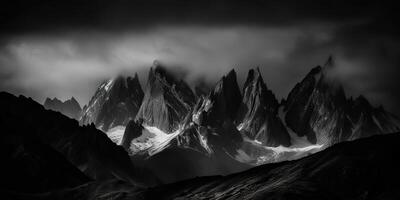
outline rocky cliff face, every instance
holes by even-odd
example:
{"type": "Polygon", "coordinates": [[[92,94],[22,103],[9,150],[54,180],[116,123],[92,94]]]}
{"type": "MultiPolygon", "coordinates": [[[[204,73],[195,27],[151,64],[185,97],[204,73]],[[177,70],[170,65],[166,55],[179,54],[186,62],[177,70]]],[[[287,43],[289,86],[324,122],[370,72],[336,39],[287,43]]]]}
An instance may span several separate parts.
{"type": "Polygon", "coordinates": [[[226,120],[234,121],[241,103],[241,94],[237,83],[236,72],[232,69],[227,75],[222,77],[209,94],[205,97],[198,104],[194,111],[193,115],[194,121],[201,120],[200,125],[219,126],[226,120]]]}
{"type": "Polygon", "coordinates": [[[44,105],[45,108],[48,109],[60,112],[65,115],[71,118],[79,120],[80,116],[82,110],[79,104],[74,97],[70,97],[72,98],[63,102],[56,98],[50,99],[51,98],[46,98],[46,99],[43,105],[44,105]]]}
{"type": "Polygon", "coordinates": [[[176,144],[181,147],[191,148],[203,153],[210,154],[218,150],[225,151],[232,155],[236,154],[236,150],[239,148],[242,141],[242,137],[234,124],[235,117],[241,103],[241,96],[236,78],[236,73],[233,69],[217,83],[210,93],[206,96],[201,96],[191,112],[186,117],[184,123],[182,132],[176,139],[176,144]]]}
{"type": "Polygon", "coordinates": [[[195,96],[189,86],[182,80],[177,80],[171,75],[161,66],[155,62],[154,70],[152,67],[150,70],[144,96],[143,102],[140,108],[136,119],[142,119],[145,124],[149,126],[154,126],[167,133],[175,132],[179,127],[184,118],[190,111],[196,100],[195,96]]]}
{"type": "Polygon", "coordinates": [[[80,119],[81,124],[87,124],[94,123],[96,127],[104,131],[107,131],[116,126],[126,126],[131,119],[135,119],[143,99],[143,93],[137,73],[134,78],[130,77],[125,78],[121,76],[107,81],[101,84],[87,105],[83,109],[82,115],[80,119]]]}
{"type": "Polygon", "coordinates": [[[297,84],[289,94],[284,109],[286,113],[285,118],[286,123],[298,136],[306,136],[311,143],[330,145],[344,141],[382,133],[388,133],[399,130],[399,126],[395,117],[382,109],[377,109],[372,107],[364,97],[358,98],[355,101],[347,99],[342,86],[329,77],[329,69],[335,66],[331,57],[324,67],[319,67],[313,68],[301,82],[297,84]],[[386,124],[387,128],[380,125],[381,124],[386,124]]]}
{"type": "Polygon", "coordinates": [[[128,152],[130,152],[131,141],[136,138],[140,137],[144,128],[142,125],[142,121],[139,120],[138,122],[131,120],[126,127],[120,145],[124,147],[124,149],[128,152]]]}
{"type": "Polygon", "coordinates": [[[243,96],[242,103],[237,116],[237,122],[239,130],[252,140],[256,140],[267,146],[290,146],[291,144],[289,135],[286,129],[278,115],[279,104],[274,95],[267,87],[260,73],[259,69],[255,70],[251,69],[249,72],[243,90],[243,96]]]}

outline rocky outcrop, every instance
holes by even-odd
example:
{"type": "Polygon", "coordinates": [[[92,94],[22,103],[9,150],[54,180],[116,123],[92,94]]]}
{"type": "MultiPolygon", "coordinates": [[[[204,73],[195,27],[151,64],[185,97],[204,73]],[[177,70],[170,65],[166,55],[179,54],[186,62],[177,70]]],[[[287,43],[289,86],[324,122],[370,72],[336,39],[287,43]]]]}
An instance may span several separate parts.
{"type": "Polygon", "coordinates": [[[398,120],[391,114],[386,112],[382,109],[377,109],[372,107],[365,98],[361,97],[354,100],[348,100],[341,85],[333,79],[329,73],[334,66],[333,59],[330,57],[324,67],[314,67],[301,82],[297,84],[289,94],[284,109],[286,113],[285,118],[286,123],[298,136],[306,136],[311,143],[330,145],[347,140],[360,138],[377,134],[388,133],[400,130],[398,120]],[[387,128],[380,125],[384,123],[387,128]]]}
{"type": "Polygon", "coordinates": [[[209,126],[213,126],[217,127],[223,124],[225,120],[229,119],[230,121],[234,121],[241,103],[241,94],[237,83],[236,72],[232,69],[227,75],[222,77],[222,78],[216,85],[210,93],[199,102],[197,106],[194,110],[195,111],[193,117],[197,119],[194,120],[201,120],[201,125],[209,126]]]}
{"type": "Polygon", "coordinates": [[[143,130],[143,126],[142,125],[143,121],[141,120],[136,121],[132,120],[131,120],[126,127],[125,131],[124,132],[122,140],[120,145],[124,147],[124,149],[128,152],[130,152],[130,149],[129,151],[131,141],[136,138],[141,136],[143,130]]]}
{"type": "Polygon", "coordinates": [[[146,87],[144,98],[136,119],[142,119],[145,124],[149,126],[154,126],[167,133],[171,133],[178,129],[185,116],[190,112],[193,105],[195,104],[196,98],[189,86],[182,80],[177,80],[171,75],[161,66],[156,62],[155,65],[150,70],[146,87]]]}
{"type": "Polygon", "coordinates": [[[121,76],[102,83],[97,90],[87,106],[84,107],[80,120],[81,124],[87,124],[94,123],[96,127],[106,132],[112,128],[118,126],[126,126],[130,120],[135,119],[143,99],[144,96],[137,73],[133,78],[129,77],[125,78],[121,76]]]}
{"type": "Polygon", "coordinates": [[[237,123],[240,131],[252,140],[256,140],[266,146],[290,146],[291,144],[289,135],[286,129],[278,115],[279,104],[274,95],[267,87],[258,68],[255,70],[251,69],[248,74],[243,90],[243,96],[242,103],[237,116],[237,123]]]}
{"type": "Polygon", "coordinates": [[[186,117],[183,123],[183,129],[181,134],[176,139],[176,144],[180,147],[191,148],[209,155],[216,151],[220,151],[220,150],[232,155],[236,154],[236,150],[239,148],[242,141],[242,137],[234,124],[235,117],[239,108],[241,96],[236,79],[236,72],[232,70],[218,82],[211,92],[206,97],[201,96],[191,112],[186,117]]]}

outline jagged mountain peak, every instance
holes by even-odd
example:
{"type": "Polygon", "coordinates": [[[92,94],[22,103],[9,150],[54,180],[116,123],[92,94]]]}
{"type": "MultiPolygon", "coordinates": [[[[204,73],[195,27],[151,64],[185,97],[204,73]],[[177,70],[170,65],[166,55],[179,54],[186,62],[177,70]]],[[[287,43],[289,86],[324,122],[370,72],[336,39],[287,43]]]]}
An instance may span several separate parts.
{"type": "Polygon", "coordinates": [[[330,55],[324,65],[325,68],[330,68],[335,66],[335,61],[333,55],[330,55]]]}
{"type": "Polygon", "coordinates": [[[178,80],[164,67],[157,63],[156,63],[150,68],[148,80],[146,86],[144,98],[136,119],[142,118],[145,124],[150,126],[154,126],[165,132],[170,133],[178,129],[180,124],[184,118],[190,111],[196,101],[196,97],[187,83],[183,80],[178,80]]]}
{"type": "Polygon", "coordinates": [[[73,97],[65,101],[62,101],[55,97],[52,99],[51,99],[47,97],[44,103],[43,104],[46,109],[50,109],[56,111],[58,111],[67,116],[71,118],[78,119],[79,119],[80,114],[82,109],[76,99],[73,97]]]}
{"type": "Polygon", "coordinates": [[[225,77],[228,78],[236,79],[237,74],[234,68],[232,68],[225,77]]]}
{"type": "Polygon", "coordinates": [[[184,80],[178,78],[172,73],[168,70],[166,66],[162,65],[160,62],[156,61],[154,61],[153,65],[150,69],[149,74],[149,79],[151,79],[153,83],[156,79],[166,84],[171,86],[185,81],[182,81],[184,80]]]}
{"type": "Polygon", "coordinates": [[[322,72],[322,67],[319,65],[315,67],[310,70],[310,72],[305,76],[307,77],[311,75],[312,76],[316,75],[322,72]]]}
{"type": "Polygon", "coordinates": [[[259,68],[258,67],[255,69],[250,69],[248,73],[246,81],[244,85],[244,87],[245,89],[247,85],[251,83],[263,84],[263,83],[265,84],[263,79],[259,68]]]}
{"type": "Polygon", "coordinates": [[[243,90],[243,97],[239,112],[238,110],[237,122],[239,130],[249,138],[268,146],[277,146],[281,145],[286,146],[290,146],[290,137],[286,129],[281,120],[277,115],[279,106],[280,105],[272,91],[268,89],[262,77],[260,70],[258,68],[255,70],[250,68],[243,90]]]}
{"type": "Polygon", "coordinates": [[[54,99],[52,99],[48,97],[45,99],[44,105],[45,104],[52,102],[58,102],[62,103],[62,101],[55,97],[52,98],[54,99]]]}
{"type": "Polygon", "coordinates": [[[83,124],[88,124],[93,123],[100,129],[106,132],[110,129],[117,126],[126,126],[129,121],[130,120],[135,118],[143,99],[144,94],[137,74],[133,77],[120,75],[116,77],[103,82],[98,88],[86,107],[84,107],[80,121],[83,124]]]}
{"type": "Polygon", "coordinates": [[[371,107],[371,105],[367,98],[363,95],[359,95],[354,101],[354,103],[360,105],[364,107],[371,107]]]}
{"type": "Polygon", "coordinates": [[[262,101],[261,104],[266,107],[273,108],[271,111],[275,114],[276,114],[279,103],[275,96],[275,94],[270,90],[268,88],[266,84],[263,79],[262,75],[259,68],[254,69],[249,70],[247,78],[243,88],[243,101],[245,102],[250,101],[254,101],[254,99],[250,99],[256,97],[261,98],[257,101],[262,101]]]}
{"type": "Polygon", "coordinates": [[[74,103],[75,104],[79,104],[77,100],[72,96],[70,96],[72,97],[68,100],[74,103]]]}
{"type": "Polygon", "coordinates": [[[146,87],[151,88],[154,90],[160,90],[165,91],[160,93],[166,94],[169,90],[173,90],[172,93],[177,93],[177,94],[184,102],[184,103],[190,105],[188,106],[192,106],[196,103],[196,98],[192,90],[188,84],[182,79],[180,79],[176,78],[173,74],[168,71],[167,68],[158,63],[158,61],[155,61],[155,63],[150,69],[148,80],[146,87]]]}
{"type": "Polygon", "coordinates": [[[313,68],[301,82],[297,84],[289,94],[283,110],[287,111],[285,118],[286,124],[300,136],[306,136],[311,143],[315,143],[329,145],[339,142],[377,134],[388,133],[388,130],[397,130],[398,127],[393,116],[385,111],[374,108],[364,96],[360,96],[353,100],[352,98],[348,99],[345,94],[342,84],[337,80],[334,68],[335,64],[333,58],[329,57],[324,67],[313,68]]]}
{"type": "Polygon", "coordinates": [[[233,121],[236,118],[237,112],[240,106],[242,97],[237,81],[236,76],[236,72],[232,69],[227,75],[223,76],[210,93],[205,101],[211,103],[206,103],[207,107],[211,107],[208,105],[212,105],[212,109],[209,110],[208,114],[209,122],[215,121],[211,123],[217,123],[221,122],[228,117],[233,121]]]}
{"type": "Polygon", "coordinates": [[[233,68],[232,70],[230,70],[228,74],[223,76],[218,82],[214,88],[213,92],[212,93],[214,94],[221,93],[221,92],[233,98],[240,98],[241,94],[240,95],[240,90],[237,81],[237,77],[236,72],[233,68]]]}
{"type": "Polygon", "coordinates": [[[333,57],[332,55],[328,57],[328,58],[323,66],[319,65],[318,65],[310,70],[303,80],[312,78],[317,82],[322,79],[325,79],[326,77],[330,77],[330,70],[332,70],[335,66],[335,62],[333,57]]]}
{"type": "Polygon", "coordinates": [[[217,84],[214,91],[222,90],[223,89],[229,87],[234,87],[231,89],[239,88],[237,82],[237,75],[235,70],[233,69],[229,71],[228,74],[224,75],[221,79],[217,84]]]}

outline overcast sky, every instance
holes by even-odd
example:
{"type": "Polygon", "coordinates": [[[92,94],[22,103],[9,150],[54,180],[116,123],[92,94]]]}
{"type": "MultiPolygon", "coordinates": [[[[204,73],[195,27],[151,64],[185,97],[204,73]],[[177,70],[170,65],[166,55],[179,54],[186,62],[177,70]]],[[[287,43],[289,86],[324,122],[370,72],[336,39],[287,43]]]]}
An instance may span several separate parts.
{"type": "Polygon", "coordinates": [[[72,96],[76,97],[81,104],[86,104],[100,82],[121,73],[126,74],[139,73],[144,87],[148,69],[154,60],[158,60],[168,66],[192,85],[202,82],[212,85],[224,74],[234,67],[238,73],[239,81],[243,82],[249,68],[260,67],[268,87],[274,91],[278,98],[286,97],[291,88],[304,77],[310,69],[325,62],[329,55],[333,55],[336,61],[335,76],[341,81],[349,95],[365,94],[374,104],[383,104],[387,109],[400,114],[398,103],[400,101],[398,77],[399,73],[400,45],[397,16],[398,7],[393,4],[385,2],[349,1],[303,1],[299,5],[289,1],[197,1],[170,0],[162,1],[114,1],[41,1],[35,0],[27,2],[13,0],[1,6],[0,29],[0,90],[30,96],[42,103],[46,97],[57,97],[64,100],[72,96]]]}

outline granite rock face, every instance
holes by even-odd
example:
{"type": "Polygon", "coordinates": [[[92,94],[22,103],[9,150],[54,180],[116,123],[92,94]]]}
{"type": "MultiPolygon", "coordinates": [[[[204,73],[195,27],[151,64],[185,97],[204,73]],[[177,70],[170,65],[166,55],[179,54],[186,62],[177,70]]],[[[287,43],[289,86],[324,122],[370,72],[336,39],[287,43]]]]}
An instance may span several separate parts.
{"type": "Polygon", "coordinates": [[[196,98],[193,92],[187,84],[182,80],[177,80],[165,70],[165,68],[156,63],[150,70],[144,96],[143,102],[138,112],[136,119],[142,119],[144,124],[157,127],[168,134],[178,129],[185,116],[190,112],[192,107],[196,103],[196,98]]]}
{"type": "Polygon", "coordinates": [[[347,99],[342,86],[331,77],[330,70],[335,65],[331,56],[323,67],[318,66],[312,69],[302,81],[296,85],[289,94],[284,106],[286,124],[299,136],[306,136],[311,143],[330,145],[340,142],[378,134],[388,133],[400,130],[398,119],[381,108],[373,108],[364,97],[360,97],[355,100],[347,99]]]}
{"type": "Polygon", "coordinates": [[[121,76],[104,82],[101,84],[89,102],[88,105],[83,108],[82,115],[80,119],[81,124],[87,124],[94,123],[96,127],[104,131],[107,131],[116,126],[126,126],[130,120],[135,119],[138,112],[144,96],[137,73],[133,78],[129,77],[125,78],[121,76]]]}
{"type": "Polygon", "coordinates": [[[142,122],[141,120],[137,121],[131,120],[126,127],[125,131],[124,132],[122,140],[120,145],[124,147],[127,152],[131,151],[129,150],[131,141],[136,138],[141,136],[143,129],[142,122]]]}
{"type": "Polygon", "coordinates": [[[237,116],[237,123],[240,130],[243,133],[252,140],[256,140],[267,146],[290,146],[291,144],[290,137],[284,125],[278,115],[278,111],[280,105],[272,91],[268,89],[263,79],[259,70],[250,69],[243,90],[243,96],[242,103],[237,116]]]}

